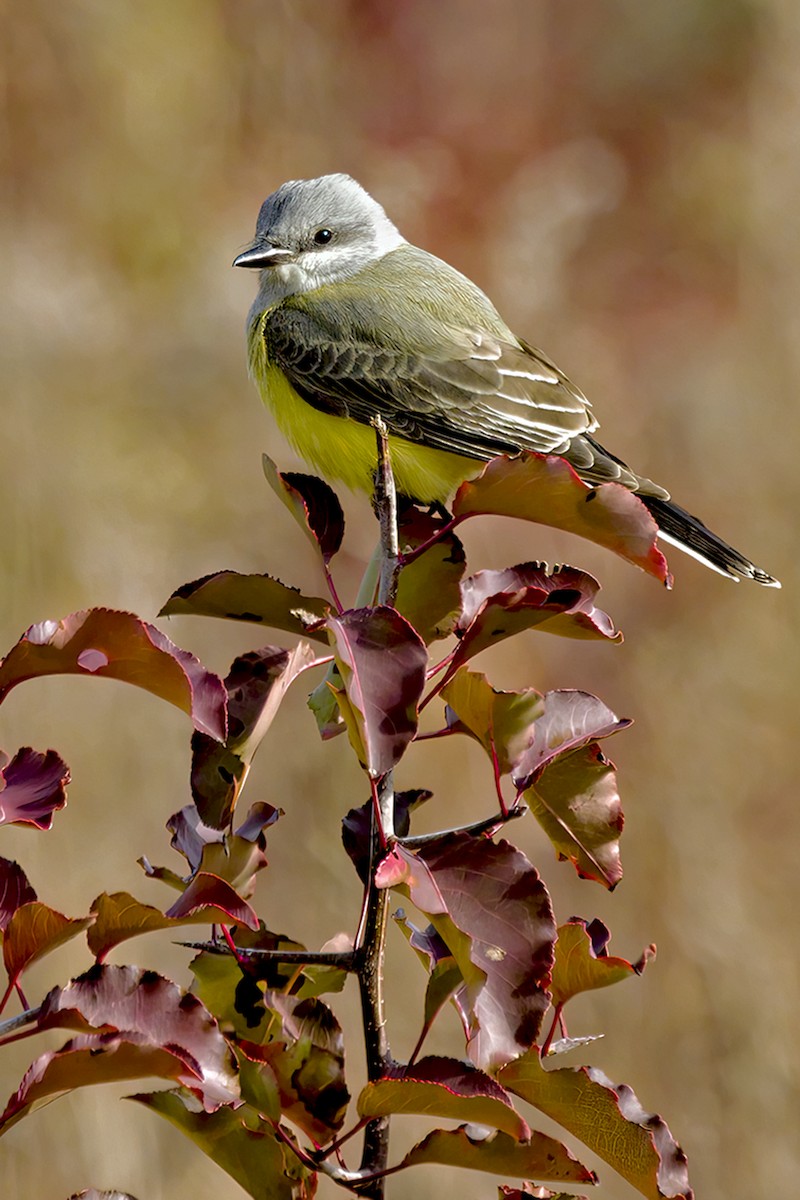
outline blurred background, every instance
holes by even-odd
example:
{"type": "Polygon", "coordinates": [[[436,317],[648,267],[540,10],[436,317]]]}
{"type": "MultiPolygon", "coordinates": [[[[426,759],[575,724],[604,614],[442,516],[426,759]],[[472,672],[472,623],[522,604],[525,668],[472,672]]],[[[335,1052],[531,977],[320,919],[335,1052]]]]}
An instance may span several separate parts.
{"type": "MultiPolygon", "coordinates": [[[[652,940],[659,954],[642,979],[574,1001],[570,1034],[606,1033],[586,1057],[664,1116],[688,1154],[697,1195],[780,1194],[797,1169],[800,1057],[797,936],[798,488],[800,89],[800,8],[791,0],[583,0],[566,6],[555,0],[170,0],[33,0],[3,8],[0,198],[2,421],[0,651],[33,622],[100,604],[153,616],[176,585],[221,567],[270,572],[317,594],[323,586],[311,551],[261,477],[262,449],[286,468],[298,467],[247,379],[242,328],[256,280],[229,265],[250,238],[261,199],[285,179],[346,170],[377,196],[406,235],[477,279],[521,336],[544,348],[593,399],[606,443],[780,579],[783,592],[729,583],[673,550],[674,592],[586,542],[518,522],[474,521],[465,536],[473,569],[540,558],[587,567],[603,581],[603,603],[627,636],[621,647],[529,635],[477,662],[496,686],[584,687],[637,723],[605,749],[617,763],[626,816],[623,882],[612,897],[558,865],[532,821],[512,831],[550,885],[559,918],[600,915],[613,930],[612,951],[632,959],[652,940]]],[[[100,891],[126,888],[150,904],[172,901],[135,866],[139,854],[181,869],[162,827],[188,799],[188,721],[136,689],[66,678],[33,682],[13,692],[0,712],[0,746],[57,747],[73,768],[70,802],[48,835],[4,828],[0,853],[21,862],[44,901],[76,917],[100,891]]],[[[337,841],[340,815],[365,792],[343,739],[322,746],[298,686],[260,752],[247,795],[283,806],[255,902],[266,923],[314,946],[357,920],[358,888],[337,841]]],[[[178,1134],[107,1087],[64,1098],[16,1126],[3,1141],[4,1194],[57,1199],[89,1184],[179,1200],[233,1200],[242,1191],[178,1134]]],[[[491,777],[478,749],[426,744],[410,755],[399,781],[435,789],[420,829],[483,813],[492,802],[491,777]]],[[[390,940],[390,1038],[399,1058],[415,1044],[424,982],[399,935],[390,940]]],[[[223,675],[234,654],[269,638],[259,629],[179,617],[160,626],[223,675]]],[[[367,502],[344,494],[350,532],[335,573],[341,594],[351,598],[376,533],[367,502]]],[[[465,1198],[494,1195],[493,1179],[431,1168],[392,1179],[388,1196],[422,1198],[456,1185],[465,1198]]],[[[126,943],[113,958],[154,966],[187,985],[187,954],[158,937],[126,943]]],[[[73,942],[28,974],[28,1000],[89,965],[85,947],[73,942]]],[[[364,1078],[354,995],[333,999],[348,1031],[351,1091],[364,1078]]],[[[3,1050],[0,1073],[4,1102],[42,1042],[3,1050]]],[[[461,1054],[456,1021],[445,1013],[430,1048],[461,1054]]],[[[599,1196],[627,1200],[635,1193],[605,1168],[599,1196]]],[[[407,1122],[394,1131],[393,1159],[424,1126],[407,1122]]]]}

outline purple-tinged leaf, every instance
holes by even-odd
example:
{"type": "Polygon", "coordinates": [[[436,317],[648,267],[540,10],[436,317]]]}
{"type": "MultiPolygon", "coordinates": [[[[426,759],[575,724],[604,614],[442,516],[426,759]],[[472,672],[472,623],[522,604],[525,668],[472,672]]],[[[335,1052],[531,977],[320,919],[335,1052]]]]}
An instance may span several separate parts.
{"type": "Polygon", "coordinates": [[[76,936],[92,924],[94,917],[71,919],[38,901],[34,900],[19,906],[12,915],[6,927],[3,943],[3,957],[10,984],[16,984],[20,976],[31,964],[76,936]]]}
{"type": "Polygon", "coordinates": [[[559,568],[551,574],[538,562],[503,569],[482,571],[464,580],[461,586],[462,610],[456,628],[460,641],[446,675],[449,679],[463,664],[484,650],[523,631],[537,629],[567,637],[586,639],[606,639],[619,643],[622,637],[607,614],[593,605],[599,585],[590,575],[570,567],[559,568]]]}
{"type": "Polygon", "coordinates": [[[327,644],[327,637],[322,627],[330,611],[330,604],[322,598],[305,596],[296,588],[266,574],[242,574],[230,569],[213,573],[183,585],[172,594],[159,612],[159,616],[197,615],[257,623],[284,630],[301,637],[310,637],[327,644]]]}
{"type": "MultiPolygon", "coordinates": [[[[118,1032],[122,1037],[135,1036],[139,1045],[166,1049],[183,1060],[187,1076],[182,1080],[201,1100],[207,1110],[236,1101],[239,1094],[233,1055],[216,1022],[198,998],[157,973],[132,966],[97,965],[62,988],[54,988],[45,998],[39,1019],[42,1027],[67,1026],[77,1020],[79,1029],[87,1024],[96,1030],[118,1032]]],[[[169,1078],[180,1078],[170,1069],[169,1078]]]]}
{"type": "Polygon", "coordinates": [[[225,691],[221,680],[203,667],[194,656],[176,646],[154,626],[129,613],[98,608],[76,612],[60,621],[48,620],[31,627],[0,664],[0,701],[17,684],[36,677],[67,673],[115,679],[141,687],[179,707],[190,716],[196,729],[221,742],[226,736],[225,691]]]}
{"type": "Polygon", "coordinates": [[[67,1042],[60,1050],[46,1052],[37,1057],[26,1072],[18,1089],[10,1098],[0,1118],[0,1135],[37,1108],[61,1095],[81,1087],[151,1077],[180,1080],[191,1077],[192,1068],[183,1056],[180,1049],[152,1044],[143,1035],[127,1031],[122,1033],[79,1034],[67,1042]]]}
{"type": "Polygon", "coordinates": [[[489,462],[478,477],[461,485],[452,504],[453,516],[460,518],[478,515],[505,515],[572,532],[613,551],[669,586],[672,582],[666,560],[656,544],[657,525],[643,503],[621,484],[608,483],[590,487],[581,480],[571,466],[562,457],[523,453],[512,458],[499,456],[489,462]]]}
{"type": "Polygon", "coordinates": [[[345,696],[337,696],[352,744],[362,763],[373,778],[380,778],[395,766],[416,734],[419,702],[425,682],[427,651],[419,636],[396,610],[386,606],[351,610],[329,620],[330,635],[335,649],[337,664],[344,683],[345,696]]]}
{"type": "Polygon", "coordinates": [[[637,963],[633,964],[622,958],[607,955],[606,947],[608,932],[602,922],[595,921],[590,924],[580,918],[573,918],[558,929],[551,989],[553,1005],[562,1005],[578,993],[611,985],[628,977],[642,973],[647,963],[655,954],[655,946],[650,946],[645,950],[637,963]],[[599,951],[594,948],[592,934],[602,931],[599,951]]]}
{"type": "Polygon", "coordinates": [[[360,1118],[404,1114],[414,1114],[445,1119],[465,1120],[472,1124],[485,1125],[502,1130],[517,1142],[529,1140],[531,1132],[525,1121],[515,1110],[508,1094],[491,1077],[470,1064],[451,1058],[431,1056],[420,1060],[412,1066],[402,1068],[366,1085],[358,1098],[357,1108],[360,1118]]]}
{"type": "Polygon", "coordinates": [[[479,742],[491,759],[496,758],[500,774],[510,774],[530,748],[534,738],[535,723],[544,713],[544,697],[533,688],[513,692],[499,691],[490,685],[485,675],[461,668],[442,689],[441,695],[447,706],[446,715],[448,726],[456,731],[468,734],[479,742]]]}
{"type": "MultiPolygon", "coordinates": [[[[245,1193],[256,1200],[312,1200],[316,1190],[316,1175],[308,1172],[289,1146],[257,1112],[246,1105],[234,1110],[227,1107],[212,1113],[197,1112],[191,1096],[178,1089],[136,1095],[131,1098],[163,1116],[186,1135],[219,1167],[240,1185],[245,1193]]],[[[285,1136],[291,1143],[292,1135],[285,1130],[285,1136]]]]}
{"type": "Polygon", "coordinates": [[[292,651],[270,646],[247,653],[235,659],[225,680],[229,724],[227,739],[223,745],[200,733],[193,734],[191,781],[192,793],[202,821],[213,828],[222,829],[228,826],[254,756],[268,730],[289,687],[299,674],[315,661],[314,651],[308,643],[300,642],[292,651]]]}
{"type": "Polygon", "coordinates": [[[253,930],[257,930],[259,926],[258,918],[249,904],[229,883],[217,876],[206,872],[198,872],[175,903],[167,911],[165,916],[178,920],[183,920],[200,913],[210,907],[221,911],[227,923],[231,923],[243,925],[253,930]]]}
{"type": "Polygon", "coordinates": [[[68,1200],[136,1200],[136,1198],[129,1193],[116,1190],[100,1190],[93,1188],[88,1188],[72,1195],[68,1200]]]}
{"type": "Polygon", "coordinates": [[[419,909],[429,915],[433,913],[446,914],[447,906],[432,872],[420,854],[396,842],[379,864],[374,873],[375,886],[379,888],[403,888],[419,909]]]}
{"type": "MultiPolygon", "coordinates": [[[[466,562],[463,546],[454,533],[450,532],[441,537],[419,556],[403,567],[399,576],[395,606],[427,644],[448,636],[455,627],[461,605],[460,584],[464,573],[466,562]]],[[[401,553],[407,553],[426,543],[439,534],[445,522],[441,515],[410,505],[399,515],[398,534],[401,553]]]]}
{"type": "Polygon", "coordinates": [[[0,751],[0,824],[29,824],[43,830],[51,828],[54,811],[64,807],[67,801],[66,787],[70,780],[70,771],[63,759],[52,749],[42,753],[25,746],[18,751],[11,760],[5,752],[0,751]]]}
{"type": "Polygon", "coordinates": [[[240,1048],[251,1062],[268,1065],[277,1081],[282,1112],[318,1144],[326,1144],[341,1129],[350,1097],[344,1078],[344,1042],[341,1029],[331,1010],[319,999],[300,999],[267,990],[264,1004],[279,1020],[278,1028],[272,1030],[270,1040],[263,1044],[240,1042],[240,1048]]]}
{"type": "Polygon", "coordinates": [[[345,523],[344,516],[339,500],[328,484],[314,476],[293,472],[279,473],[275,464],[264,454],[262,460],[265,477],[275,493],[288,509],[319,552],[327,565],[340,548],[344,534],[345,523]]]}
{"type": "Polygon", "coordinates": [[[470,1016],[471,1034],[467,1050],[474,1064],[490,1072],[534,1045],[546,1010],[556,928],[546,888],[525,855],[505,841],[494,842],[457,833],[435,841],[418,853],[445,908],[424,908],[428,891],[414,887],[413,879],[403,888],[412,900],[427,915],[449,949],[463,975],[466,987],[464,995],[470,1016]]]}
{"type": "Polygon", "coordinates": [[[515,1177],[529,1176],[567,1182],[594,1183],[597,1176],[575,1158],[566,1147],[555,1139],[537,1131],[532,1132],[529,1141],[520,1142],[501,1130],[487,1130],[470,1124],[460,1126],[453,1130],[434,1130],[410,1150],[403,1160],[403,1166],[435,1163],[515,1177]]]}
{"type": "Polygon", "coordinates": [[[244,823],[231,835],[205,825],[200,819],[195,805],[188,805],[167,820],[167,827],[173,834],[171,845],[186,857],[192,872],[203,871],[218,875],[229,883],[247,899],[253,894],[255,874],[268,864],[264,852],[266,842],[263,829],[278,820],[282,811],[261,801],[252,807],[244,823]]]}
{"type": "Polygon", "coordinates": [[[629,1087],[612,1083],[597,1069],[586,1067],[545,1070],[535,1050],[499,1071],[499,1081],[507,1088],[560,1124],[611,1166],[648,1200],[692,1200],[693,1193],[689,1185],[686,1157],[660,1116],[646,1113],[629,1087]]]}
{"type": "Polygon", "coordinates": [[[16,862],[0,857],[0,931],[5,932],[12,916],[23,905],[36,901],[37,896],[24,871],[16,862]]]}
{"type": "MultiPolygon", "coordinates": [[[[342,820],[342,842],[347,853],[353,863],[362,882],[366,882],[369,873],[371,826],[373,806],[371,798],[365,804],[350,810],[342,820]]],[[[424,789],[413,789],[394,793],[394,828],[396,836],[401,839],[407,837],[410,830],[410,816],[415,809],[431,798],[432,793],[424,789]]]]}
{"type": "Polygon", "coordinates": [[[517,763],[513,775],[515,785],[521,789],[528,787],[547,765],[560,755],[612,735],[628,727],[632,722],[625,718],[620,719],[601,701],[591,694],[576,690],[556,690],[544,694],[544,713],[536,721],[535,736],[529,750],[517,763]]]}

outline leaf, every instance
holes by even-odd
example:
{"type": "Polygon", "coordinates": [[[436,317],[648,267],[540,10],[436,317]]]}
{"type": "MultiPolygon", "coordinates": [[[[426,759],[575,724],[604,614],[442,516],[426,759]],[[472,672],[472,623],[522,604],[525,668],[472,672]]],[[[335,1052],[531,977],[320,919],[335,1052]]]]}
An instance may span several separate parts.
{"type": "Polygon", "coordinates": [[[557,1193],[543,1186],[538,1186],[526,1181],[521,1188],[503,1185],[498,1188],[498,1200],[523,1200],[527,1197],[532,1197],[536,1200],[589,1200],[585,1195],[579,1196],[572,1192],[567,1193],[561,1192],[557,1193]]]}
{"type": "Polygon", "coordinates": [[[37,900],[36,893],[23,870],[16,862],[0,857],[0,931],[5,932],[12,916],[22,905],[30,903],[37,900]]]}
{"type": "Polygon", "coordinates": [[[509,1096],[490,1076],[470,1065],[459,1060],[437,1056],[422,1058],[413,1065],[367,1084],[359,1095],[357,1107],[360,1118],[404,1114],[414,1114],[447,1119],[465,1120],[472,1124],[484,1125],[503,1130],[516,1142],[529,1140],[531,1130],[514,1109],[509,1096]]]}
{"type": "Polygon", "coordinates": [[[235,1109],[223,1108],[214,1113],[195,1112],[191,1096],[179,1089],[132,1096],[131,1098],[163,1116],[190,1138],[212,1161],[229,1175],[255,1200],[310,1200],[316,1190],[316,1176],[309,1173],[289,1147],[248,1105],[235,1109]]]}
{"type": "Polygon", "coordinates": [[[68,1041],[60,1050],[43,1053],[30,1066],[17,1090],[10,1098],[0,1118],[0,1133],[4,1133],[13,1125],[31,1112],[58,1096],[81,1087],[133,1079],[155,1077],[177,1080],[187,1076],[187,1064],[177,1050],[150,1044],[140,1035],[111,1033],[81,1034],[68,1041]]]}
{"type": "Polygon", "coordinates": [[[544,694],[544,714],[537,719],[535,737],[529,750],[517,763],[513,775],[515,785],[521,789],[527,788],[540,772],[560,755],[612,735],[628,727],[632,722],[628,719],[620,719],[601,701],[591,694],[576,690],[556,690],[544,694]]]}
{"type": "Polygon", "coordinates": [[[262,460],[264,473],[275,494],[279,497],[322,556],[326,566],[341,547],[345,524],[343,511],[336,495],[327,483],[314,476],[293,472],[279,472],[275,464],[264,454],[262,460]]]}
{"type": "Polygon", "coordinates": [[[181,895],[166,912],[167,917],[180,920],[200,914],[210,907],[221,911],[229,923],[241,924],[253,930],[257,930],[259,926],[258,918],[252,908],[230,884],[217,876],[207,872],[198,872],[181,895]]]}
{"type": "MultiPolygon", "coordinates": [[[[185,1083],[209,1109],[238,1100],[239,1092],[232,1053],[216,1022],[198,998],[157,973],[135,966],[97,965],[62,988],[53,988],[43,1002],[39,1023],[44,1028],[69,1026],[79,1016],[78,1028],[84,1028],[84,1022],[96,1030],[118,1032],[124,1037],[135,1035],[140,1046],[160,1047],[180,1056],[184,1064],[185,1083]]],[[[171,1066],[168,1077],[178,1078],[171,1066]]]]}
{"type": "Polygon", "coordinates": [[[315,719],[322,741],[329,740],[345,732],[346,728],[336,697],[344,692],[344,684],[335,662],[332,662],[328,667],[323,679],[309,694],[307,704],[315,719]]]}
{"type": "Polygon", "coordinates": [[[425,682],[427,651],[419,636],[396,610],[386,606],[377,606],[372,608],[354,609],[329,619],[329,629],[346,695],[338,698],[352,743],[365,767],[374,779],[385,775],[399,760],[416,733],[418,717],[417,708],[425,682]]]}
{"type": "Polygon", "coordinates": [[[315,661],[314,651],[308,643],[302,641],[290,651],[272,645],[236,657],[225,680],[228,714],[228,735],[224,745],[199,732],[193,733],[191,781],[192,794],[202,821],[213,828],[222,829],[228,825],[255,754],[267,732],[289,687],[299,674],[315,661]]]}
{"type": "Polygon", "coordinates": [[[567,637],[585,639],[605,639],[620,643],[622,637],[607,614],[593,605],[599,585],[590,575],[570,567],[562,567],[551,573],[540,563],[528,563],[502,570],[483,571],[464,580],[461,586],[462,609],[456,628],[460,641],[445,677],[449,678],[470,658],[505,639],[527,630],[537,629],[567,637]]]}
{"type": "Polygon", "coordinates": [[[201,872],[218,876],[233,887],[243,899],[250,899],[255,891],[255,875],[268,864],[265,853],[266,839],[263,833],[264,828],[278,820],[283,811],[263,802],[253,805],[245,821],[235,833],[227,833],[207,826],[201,821],[195,805],[188,805],[167,820],[167,827],[173,834],[171,845],[186,857],[193,874],[201,872]]]}
{"type": "Polygon", "coordinates": [[[10,985],[16,984],[22,973],[37,960],[69,941],[91,925],[93,917],[71,919],[37,900],[33,900],[18,907],[11,917],[6,928],[3,943],[3,958],[10,985]]]}
{"type": "Polygon", "coordinates": [[[485,675],[463,668],[442,688],[441,697],[448,704],[447,722],[450,729],[468,734],[480,743],[490,758],[496,757],[500,774],[510,774],[534,741],[534,723],[544,713],[544,697],[533,688],[514,692],[499,691],[490,685],[485,675]]]}
{"type": "MultiPolygon", "coordinates": [[[[461,606],[460,584],[466,565],[464,548],[453,532],[441,537],[418,557],[403,566],[399,576],[395,606],[426,643],[449,636],[455,627],[461,606]]],[[[441,515],[425,511],[410,503],[400,514],[398,522],[398,538],[402,554],[414,550],[439,534],[445,522],[441,515]]]]}
{"type": "MultiPolygon", "coordinates": [[[[114,947],[131,938],[151,932],[182,927],[188,924],[208,924],[218,921],[231,921],[231,915],[228,910],[212,904],[199,905],[177,917],[166,916],[158,908],[142,903],[127,892],[104,893],[97,897],[91,906],[95,921],[87,933],[87,942],[90,950],[101,962],[114,947]]],[[[230,899],[230,893],[226,893],[225,898],[230,899]]]]}
{"type": "Polygon", "coordinates": [[[175,705],[191,716],[196,729],[219,741],[224,740],[226,733],[225,693],[221,680],[203,667],[194,656],[176,646],[154,626],[129,613],[99,608],[74,613],[60,621],[48,620],[30,627],[0,665],[0,702],[12,687],[30,678],[67,673],[116,679],[139,686],[175,705]]]}
{"type": "Polygon", "coordinates": [[[582,1067],[544,1071],[536,1051],[531,1052],[501,1069],[497,1078],[503,1085],[565,1128],[610,1165],[648,1200],[661,1200],[666,1197],[692,1199],[685,1156],[660,1116],[645,1113],[630,1087],[613,1084],[596,1068],[582,1067]]]}
{"type": "Polygon", "coordinates": [[[432,924],[421,931],[407,918],[403,910],[399,909],[393,915],[396,924],[401,930],[419,959],[430,973],[426,989],[424,1022],[418,1045],[422,1043],[440,1010],[448,1000],[452,1001],[461,1022],[466,1039],[470,1037],[471,1023],[468,993],[462,972],[451,952],[432,924]]]}
{"type": "Polygon", "coordinates": [[[230,570],[216,572],[185,584],[172,594],[159,612],[159,616],[198,615],[258,623],[327,643],[327,637],[322,627],[330,611],[330,604],[322,598],[305,596],[299,590],[265,574],[243,574],[230,570]]]}
{"type": "Polygon", "coordinates": [[[29,824],[43,830],[51,828],[54,811],[67,805],[66,788],[70,781],[70,771],[63,759],[52,749],[43,753],[24,746],[10,759],[0,750],[0,824],[29,824]]]}
{"type": "MultiPolygon", "coordinates": [[[[371,799],[364,804],[349,811],[342,820],[342,842],[347,853],[354,865],[361,881],[366,883],[368,877],[371,858],[370,850],[373,808],[371,799]]],[[[417,808],[431,798],[432,793],[424,789],[412,789],[396,792],[394,796],[394,828],[396,836],[402,840],[410,833],[410,816],[417,808]]]]}
{"type": "Polygon", "coordinates": [[[513,777],[531,811],[549,837],[560,859],[571,861],[581,877],[592,879],[613,890],[622,876],[618,841],[624,824],[613,763],[606,759],[595,739],[608,737],[631,724],[619,719],[596,697],[577,691],[556,691],[545,694],[545,713],[535,722],[533,743],[514,768],[513,777]]]}
{"type": "Polygon", "coordinates": [[[601,921],[595,920],[590,924],[579,918],[574,918],[558,928],[551,991],[553,1005],[562,1005],[578,993],[611,985],[633,975],[642,973],[648,960],[655,954],[655,948],[651,946],[645,951],[637,964],[632,964],[624,959],[607,955],[608,931],[601,921]],[[599,947],[592,934],[601,934],[599,947]]]}
{"type": "Polygon", "coordinates": [[[344,1079],[344,1043],[341,1028],[331,1010],[319,999],[301,1000],[269,990],[265,996],[265,1004],[279,1019],[278,1032],[272,1031],[269,1041],[259,1045],[251,1042],[240,1042],[240,1048],[251,1062],[268,1064],[277,1082],[283,1114],[320,1145],[331,1140],[342,1127],[350,1097],[344,1079]]]}
{"type": "Polygon", "coordinates": [[[459,519],[477,515],[503,515],[531,521],[575,533],[613,551],[669,586],[672,581],[665,558],[656,545],[657,525],[643,503],[623,485],[612,482],[590,487],[581,480],[571,466],[562,457],[523,453],[514,457],[500,456],[490,461],[476,479],[463,483],[456,494],[452,508],[453,515],[459,519]]]}
{"type": "Polygon", "coordinates": [[[403,889],[429,918],[453,956],[465,979],[465,1000],[470,1014],[471,1034],[467,1050],[473,1063],[489,1072],[533,1046],[549,1003],[548,993],[556,929],[548,894],[537,872],[521,852],[502,839],[498,843],[454,833],[428,844],[417,856],[424,865],[445,908],[425,907],[428,892],[415,886],[413,881],[403,889]]]}
{"type": "Polygon", "coordinates": [[[436,1163],[516,1177],[532,1176],[553,1180],[587,1183],[594,1183],[597,1177],[573,1156],[567,1148],[553,1138],[537,1131],[532,1132],[529,1142],[519,1142],[500,1130],[485,1131],[470,1125],[463,1125],[453,1130],[434,1130],[410,1150],[403,1160],[402,1166],[436,1163]]]}

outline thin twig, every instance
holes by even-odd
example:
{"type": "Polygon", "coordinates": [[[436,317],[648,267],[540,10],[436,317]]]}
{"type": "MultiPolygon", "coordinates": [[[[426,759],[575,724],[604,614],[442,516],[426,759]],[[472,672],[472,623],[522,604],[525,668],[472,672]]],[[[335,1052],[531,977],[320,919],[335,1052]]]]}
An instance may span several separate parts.
{"type": "Polygon", "coordinates": [[[403,846],[410,849],[420,848],[437,840],[453,834],[466,834],[476,837],[489,833],[512,820],[522,817],[529,811],[526,805],[516,805],[503,812],[469,825],[455,827],[431,833],[404,837],[402,841],[403,846]]]}
{"type": "MultiPolygon", "coordinates": [[[[289,964],[330,966],[353,973],[356,969],[356,957],[353,951],[332,952],[292,951],[271,950],[255,948],[237,947],[237,956],[243,960],[254,959],[279,962],[289,964]]],[[[188,942],[183,941],[172,943],[182,947],[224,956],[232,956],[233,952],[225,945],[215,942],[188,942]]]]}
{"type": "Polygon", "coordinates": [[[377,602],[382,605],[394,605],[398,579],[401,566],[397,525],[397,500],[386,426],[381,417],[377,416],[372,420],[376,433],[377,455],[377,466],[374,489],[374,506],[380,524],[381,555],[381,568],[377,602]]]}
{"type": "Polygon", "coordinates": [[[25,1011],[0,1023],[0,1038],[5,1038],[9,1035],[13,1034],[31,1024],[37,1021],[41,1013],[41,1006],[25,1011]]]}

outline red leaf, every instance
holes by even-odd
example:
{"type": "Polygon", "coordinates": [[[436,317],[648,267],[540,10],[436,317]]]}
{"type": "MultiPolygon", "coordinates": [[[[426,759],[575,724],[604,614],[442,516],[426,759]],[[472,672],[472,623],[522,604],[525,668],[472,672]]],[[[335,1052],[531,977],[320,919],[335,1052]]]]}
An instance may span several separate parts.
{"type": "Polygon", "coordinates": [[[66,787],[70,780],[70,771],[63,759],[52,749],[42,753],[26,747],[19,750],[9,762],[6,754],[0,750],[0,824],[31,824],[42,830],[51,828],[54,811],[67,805],[66,787]]]}
{"type": "Polygon", "coordinates": [[[23,971],[38,959],[75,937],[92,923],[93,917],[71,919],[34,899],[15,910],[7,925],[3,942],[3,957],[10,984],[16,983],[23,971]]]}
{"type": "Polygon", "coordinates": [[[669,586],[671,582],[666,560],[656,545],[657,525],[645,506],[624,486],[611,482],[592,487],[583,482],[562,457],[522,453],[515,457],[499,456],[489,462],[478,477],[461,485],[452,506],[453,515],[460,518],[476,515],[505,515],[535,522],[575,533],[617,553],[669,586]]]}
{"type": "Polygon", "coordinates": [[[176,919],[182,919],[193,915],[201,910],[210,906],[223,912],[231,923],[240,924],[254,930],[259,928],[258,918],[251,907],[230,884],[217,876],[201,871],[192,880],[184,892],[164,915],[176,919]]]}
{"type": "Polygon", "coordinates": [[[176,646],[154,626],[129,613],[103,609],[91,609],[74,613],[60,621],[49,620],[30,627],[0,665],[0,701],[15,685],[32,678],[56,674],[89,674],[135,684],[172,703],[190,715],[196,728],[221,742],[226,734],[225,692],[221,680],[203,667],[195,657],[176,646]]]}
{"type": "Polygon", "coordinates": [[[16,910],[25,904],[33,902],[37,899],[36,893],[23,871],[16,862],[0,857],[0,931],[5,931],[11,918],[16,910]]]}

